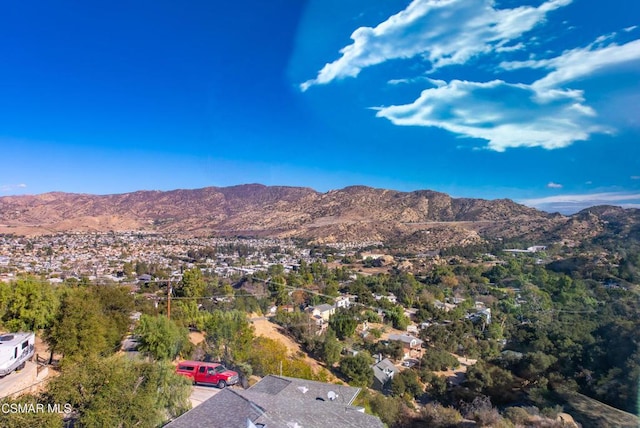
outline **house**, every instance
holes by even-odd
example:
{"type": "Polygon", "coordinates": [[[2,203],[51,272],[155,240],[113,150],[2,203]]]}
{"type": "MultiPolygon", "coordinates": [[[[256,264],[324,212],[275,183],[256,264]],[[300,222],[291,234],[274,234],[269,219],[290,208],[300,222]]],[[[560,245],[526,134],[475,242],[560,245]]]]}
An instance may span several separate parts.
{"type": "Polygon", "coordinates": [[[331,315],[335,314],[335,306],[327,304],[322,304],[311,308],[310,307],[312,316],[316,317],[318,316],[324,321],[328,321],[331,315]]]}
{"type": "Polygon", "coordinates": [[[390,390],[392,378],[399,373],[399,369],[387,358],[382,360],[371,366],[373,370],[374,374],[374,379],[372,387],[377,390],[382,392],[390,390]]]}
{"type": "Polygon", "coordinates": [[[195,426],[205,428],[263,428],[292,427],[317,428],[323,427],[383,428],[383,424],[379,418],[365,413],[363,408],[352,406],[361,389],[348,386],[331,384],[301,379],[270,375],[246,390],[225,388],[195,408],[182,415],[165,426],[169,428],[190,428],[195,426]]]}
{"type": "Polygon", "coordinates": [[[433,304],[436,309],[442,310],[446,312],[448,312],[451,310],[456,308],[456,305],[448,303],[443,303],[443,302],[439,300],[435,300],[433,304]]]}
{"type": "Polygon", "coordinates": [[[325,331],[328,326],[328,322],[331,315],[335,314],[335,306],[327,304],[323,304],[313,307],[312,305],[305,310],[308,314],[311,320],[311,323],[316,326],[316,334],[319,335],[325,331]]]}
{"type": "Polygon", "coordinates": [[[351,296],[345,295],[341,295],[335,299],[335,307],[338,308],[349,308],[351,304],[350,300],[351,296]]]}
{"type": "Polygon", "coordinates": [[[474,313],[470,313],[465,317],[473,322],[482,321],[483,321],[487,324],[491,324],[491,309],[489,308],[484,308],[474,313]]]}
{"type": "Polygon", "coordinates": [[[397,341],[402,343],[404,354],[403,358],[410,358],[420,352],[423,342],[422,340],[417,338],[413,336],[401,334],[393,334],[389,335],[389,341],[397,341]]]}
{"type": "Polygon", "coordinates": [[[382,299],[386,299],[393,304],[397,304],[397,297],[392,293],[388,293],[387,295],[383,295],[375,294],[374,295],[375,300],[378,301],[382,299]]]}

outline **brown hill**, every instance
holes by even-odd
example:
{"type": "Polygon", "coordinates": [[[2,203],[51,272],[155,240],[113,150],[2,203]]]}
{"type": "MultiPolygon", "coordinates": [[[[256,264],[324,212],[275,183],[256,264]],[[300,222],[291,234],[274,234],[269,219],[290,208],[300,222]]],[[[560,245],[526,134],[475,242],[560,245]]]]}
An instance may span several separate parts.
{"type": "MultiPolygon", "coordinates": [[[[357,186],[321,193],[309,188],[275,186],[269,187],[257,184],[250,184],[223,188],[213,187],[192,190],[146,191],[112,195],[71,194],[58,192],[29,196],[0,197],[0,233],[39,234],[58,232],[145,230],[193,235],[219,235],[223,236],[246,235],[265,237],[299,237],[324,242],[367,241],[405,242],[413,249],[433,249],[447,246],[478,242],[486,235],[493,237],[515,237],[526,236],[532,239],[566,238],[570,239],[601,232],[606,224],[597,213],[584,213],[571,217],[545,213],[507,200],[456,199],[442,193],[426,190],[405,192],[357,186]]],[[[604,210],[609,216],[620,215],[617,210],[604,210]]]]}

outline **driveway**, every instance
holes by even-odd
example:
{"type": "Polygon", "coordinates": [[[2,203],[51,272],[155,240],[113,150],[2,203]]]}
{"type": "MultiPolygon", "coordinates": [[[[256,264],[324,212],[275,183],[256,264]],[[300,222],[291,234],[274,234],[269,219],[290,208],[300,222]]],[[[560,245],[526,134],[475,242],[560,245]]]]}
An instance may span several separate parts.
{"type": "Polygon", "coordinates": [[[27,361],[24,369],[20,371],[15,371],[0,379],[0,399],[20,392],[24,393],[31,387],[39,383],[37,379],[37,366],[35,362],[27,361]]]}
{"type": "Polygon", "coordinates": [[[216,394],[221,390],[214,386],[197,385],[193,387],[192,392],[190,396],[190,400],[192,404],[192,408],[196,407],[200,404],[216,394]]]}

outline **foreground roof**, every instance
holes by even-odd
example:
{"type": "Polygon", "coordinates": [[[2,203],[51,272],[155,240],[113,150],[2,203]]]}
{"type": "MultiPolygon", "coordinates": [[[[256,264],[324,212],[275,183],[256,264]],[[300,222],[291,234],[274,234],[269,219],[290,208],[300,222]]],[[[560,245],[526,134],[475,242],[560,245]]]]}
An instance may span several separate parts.
{"type": "Polygon", "coordinates": [[[363,409],[351,405],[361,389],[347,386],[269,375],[247,390],[226,388],[197,407],[179,417],[167,425],[168,428],[188,428],[192,427],[215,428],[274,428],[278,427],[289,428],[323,428],[327,426],[361,428],[382,428],[383,425],[379,418],[364,413],[363,409]]]}

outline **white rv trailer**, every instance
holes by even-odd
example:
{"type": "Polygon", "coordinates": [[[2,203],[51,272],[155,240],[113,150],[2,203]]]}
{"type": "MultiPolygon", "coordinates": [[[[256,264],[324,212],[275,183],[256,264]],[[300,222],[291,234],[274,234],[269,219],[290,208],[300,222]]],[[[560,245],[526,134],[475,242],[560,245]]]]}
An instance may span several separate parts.
{"type": "Polygon", "coordinates": [[[26,361],[33,357],[35,348],[35,334],[31,332],[19,332],[0,335],[0,377],[4,377],[14,371],[24,368],[26,361]]]}

